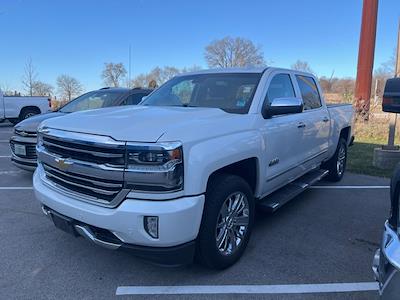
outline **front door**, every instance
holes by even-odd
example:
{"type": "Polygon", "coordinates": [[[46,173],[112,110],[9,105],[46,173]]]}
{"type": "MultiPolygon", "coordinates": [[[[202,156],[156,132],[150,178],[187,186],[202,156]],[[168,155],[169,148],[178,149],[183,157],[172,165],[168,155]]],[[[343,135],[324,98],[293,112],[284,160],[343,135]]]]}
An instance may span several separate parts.
{"type": "MultiPolygon", "coordinates": [[[[300,149],[300,146],[303,142],[304,116],[301,112],[295,114],[277,115],[262,121],[261,131],[266,142],[264,150],[266,159],[264,165],[266,177],[263,179],[267,182],[263,186],[263,195],[279,188],[298,177],[302,171],[300,167],[301,163],[304,159],[304,155],[300,149]]],[[[268,87],[264,105],[268,105],[273,99],[278,98],[296,97],[296,94],[290,73],[274,73],[268,87]]]]}

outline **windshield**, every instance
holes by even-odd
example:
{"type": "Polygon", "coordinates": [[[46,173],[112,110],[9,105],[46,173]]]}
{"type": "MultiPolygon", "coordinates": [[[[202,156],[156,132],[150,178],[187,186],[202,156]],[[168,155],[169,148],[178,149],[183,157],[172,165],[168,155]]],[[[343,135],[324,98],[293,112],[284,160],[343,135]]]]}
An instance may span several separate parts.
{"type": "Polygon", "coordinates": [[[227,112],[242,114],[248,113],[255,91],[262,74],[258,73],[232,73],[228,74],[200,74],[175,77],[156,90],[140,104],[148,106],[172,106],[195,107],[204,107],[219,108],[227,112]]]}
{"type": "Polygon", "coordinates": [[[119,97],[125,93],[121,92],[118,92],[106,90],[101,90],[99,91],[95,91],[84,94],[63,106],[59,111],[65,113],[70,113],[85,110],[101,108],[107,107],[115,105],[115,100],[119,97]]]}

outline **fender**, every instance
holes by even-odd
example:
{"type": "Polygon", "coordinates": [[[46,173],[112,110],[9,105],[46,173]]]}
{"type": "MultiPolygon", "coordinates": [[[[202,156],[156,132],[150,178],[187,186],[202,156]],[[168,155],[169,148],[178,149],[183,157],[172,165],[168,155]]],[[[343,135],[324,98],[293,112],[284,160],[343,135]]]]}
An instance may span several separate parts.
{"type": "MultiPolygon", "coordinates": [[[[260,150],[264,148],[262,139],[260,133],[252,130],[218,137],[200,142],[188,147],[186,153],[187,161],[185,161],[185,194],[193,195],[205,193],[208,180],[211,174],[224,167],[249,158],[256,158],[259,163],[261,155],[260,150]]],[[[259,180],[260,176],[258,176],[256,186],[256,194],[260,184],[259,180]]],[[[260,174],[260,168],[257,162],[257,174],[260,174]]]]}

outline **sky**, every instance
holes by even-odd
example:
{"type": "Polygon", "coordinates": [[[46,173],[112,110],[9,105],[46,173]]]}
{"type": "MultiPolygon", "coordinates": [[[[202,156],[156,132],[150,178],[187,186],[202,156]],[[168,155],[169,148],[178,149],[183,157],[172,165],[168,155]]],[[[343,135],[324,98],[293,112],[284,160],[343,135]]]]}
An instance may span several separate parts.
{"type": "MultiPolygon", "coordinates": [[[[67,74],[78,79],[87,91],[104,86],[100,74],[106,62],[122,62],[128,68],[130,44],[132,58],[131,71],[132,77],[158,66],[189,67],[195,65],[208,68],[204,58],[204,48],[213,40],[229,36],[246,38],[261,46],[266,60],[272,66],[289,67],[298,59],[307,61],[318,76],[330,76],[332,72],[339,77],[356,77],[358,47],[362,8],[362,0],[278,0],[241,0],[200,0],[194,1],[166,0],[115,0],[111,1],[71,0],[58,1],[0,0],[0,86],[7,87],[12,90],[23,90],[21,82],[26,61],[31,58],[40,80],[55,85],[57,75],[67,74]]],[[[400,15],[400,0],[380,0],[379,7],[375,59],[375,67],[390,59],[396,46],[398,22],[400,15]]]]}

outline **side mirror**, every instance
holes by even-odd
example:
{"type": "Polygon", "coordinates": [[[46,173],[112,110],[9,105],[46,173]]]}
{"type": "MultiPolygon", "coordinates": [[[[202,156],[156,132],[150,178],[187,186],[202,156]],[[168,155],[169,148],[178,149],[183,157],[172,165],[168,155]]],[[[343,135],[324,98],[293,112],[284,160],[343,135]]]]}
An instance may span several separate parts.
{"type": "Polygon", "coordinates": [[[265,119],[276,115],[300,113],[303,111],[303,103],[302,99],[289,97],[287,98],[276,98],[268,105],[264,107],[262,113],[265,119]]]}
{"type": "Polygon", "coordinates": [[[386,82],[385,88],[383,96],[382,107],[383,112],[400,113],[400,78],[391,78],[393,79],[388,79],[386,82]]]}

